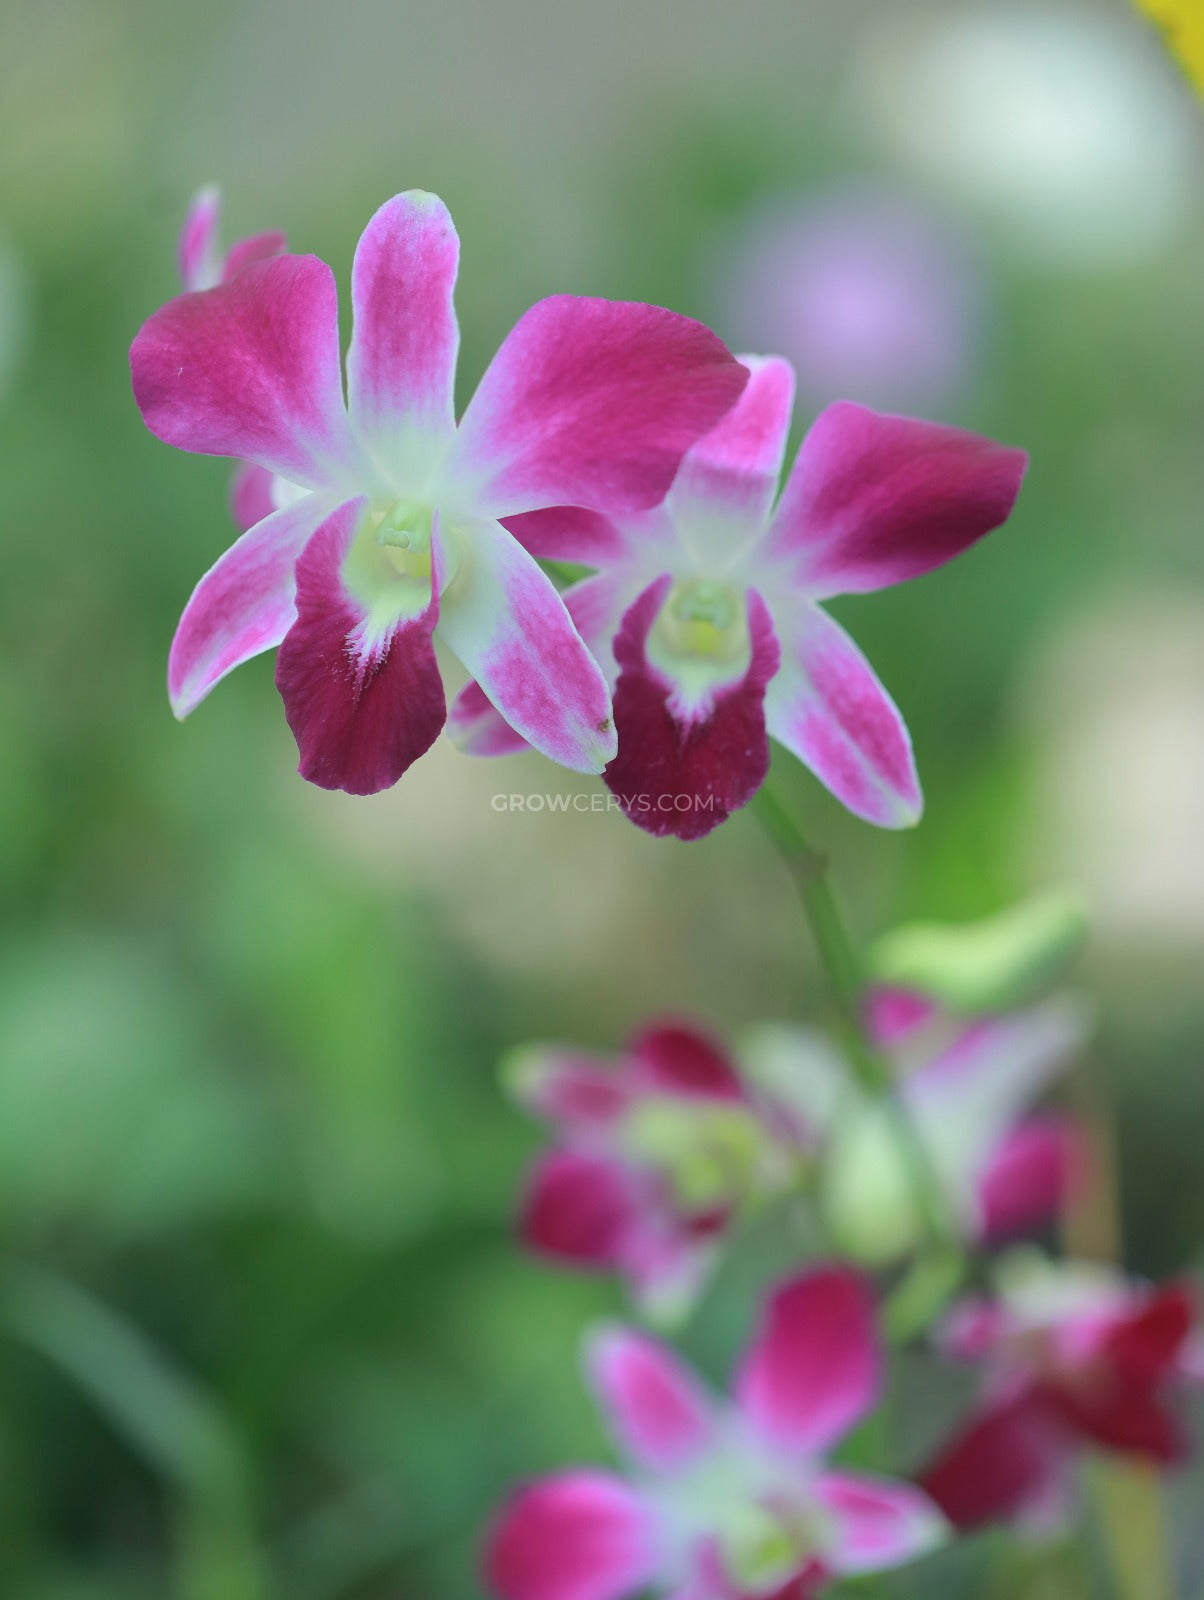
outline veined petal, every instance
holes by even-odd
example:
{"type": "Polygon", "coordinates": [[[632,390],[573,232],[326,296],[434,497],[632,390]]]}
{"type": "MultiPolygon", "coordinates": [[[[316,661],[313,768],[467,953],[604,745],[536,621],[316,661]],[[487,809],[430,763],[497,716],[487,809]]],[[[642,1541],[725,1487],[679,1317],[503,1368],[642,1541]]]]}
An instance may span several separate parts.
{"type": "Polygon", "coordinates": [[[241,463],[235,470],[230,487],[229,501],[231,517],[240,530],[247,530],[277,509],[272,493],[273,473],[251,463],[241,463]]]}
{"type": "Polygon", "coordinates": [[[766,554],[787,564],[794,582],[815,598],[874,590],[914,577],[944,564],[1009,518],[1027,466],[1027,454],[959,429],[881,413],[843,400],[823,412],[805,437],[773,521],[766,554]]]}
{"type": "Polygon", "coordinates": [[[538,559],[570,562],[600,568],[627,557],[629,553],[626,537],[617,522],[601,513],[570,506],[557,506],[507,517],[504,524],[522,546],[538,559]]]}
{"type": "Polygon", "coordinates": [[[991,1522],[1024,1518],[1033,1510],[1058,1497],[1072,1462],[1071,1438],[1051,1416],[1039,1397],[1026,1390],[977,1416],[947,1444],[921,1478],[922,1487],[955,1527],[969,1530],[991,1522]]]}
{"type": "Polygon", "coordinates": [[[742,1085],[730,1061],[714,1041],[693,1027],[674,1023],[662,1023],[643,1029],[631,1042],[629,1050],[637,1082],[645,1091],[741,1102],[745,1097],[742,1085]]]}
{"type": "Polygon", "coordinates": [[[743,1411],[762,1437],[782,1450],[810,1454],[822,1453],[845,1434],[871,1407],[880,1387],[881,1363],[872,1301],[864,1281],[855,1273],[840,1266],[816,1269],[780,1287],[769,1299],[760,1328],[740,1368],[735,1389],[743,1411]]]}
{"type": "Polygon", "coordinates": [[[254,263],[214,289],[178,296],[149,318],[133,341],[129,357],[135,397],[149,430],[165,442],[191,452],[231,456],[253,461],[305,487],[363,489],[368,479],[351,435],[343,403],[335,283],[330,269],[315,257],[280,254],[254,263]]]}
{"type": "Polygon", "coordinates": [[[778,645],[768,610],[755,590],[748,591],[746,602],[750,650],[747,669],[739,679],[714,690],[706,712],[686,719],[675,709],[676,687],[647,657],[647,639],[671,585],[667,576],[651,584],[627,611],[613,645],[620,672],[613,701],[620,746],[604,777],[628,818],[653,835],[701,838],[749,800],[763,782],[770,763],[764,711],[765,689],[780,664],[778,645]]]}
{"type": "Polygon", "coordinates": [[[499,518],[550,506],[573,505],[617,513],[647,509],[661,502],[687,449],[719,420],[741,394],[748,376],[714,334],[691,319],[648,305],[564,295],[541,300],[520,318],[490,364],[462,420],[449,477],[466,507],[499,518]]]}
{"type": "MultiPolygon", "coordinates": [[[[623,571],[591,576],[563,591],[562,598],[573,624],[604,674],[609,677],[614,667],[611,641],[638,582],[623,571]]],[[[461,690],[453,703],[446,731],[458,749],[471,756],[488,757],[514,754],[530,748],[526,740],[505,721],[477,683],[471,682],[461,690]]]]}
{"type": "Polygon", "coordinates": [[[1063,1116],[1031,1117],[1006,1136],[988,1160],[977,1184],[977,1204],[981,1237],[991,1246],[1035,1232],[1053,1222],[1062,1211],[1086,1156],[1075,1123],[1063,1116]]]}
{"type": "Polygon", "coordinates": [[[441,599],[440,634],[509,725],[541,753],[576,772],[601,773],[616,748],[610,693],[604,676],[579,635],[560,595],[536,562],[500,524],[488,521],[461,528],[458,566],[441,599]]]}
{"type": "Polygon", "coordinates": [[[762,534],[776,495],[793,406],[795,383],[792,366],[783,358],[740,357],[751,376],[747,386],[734,407],[686,453],[666,500],[666,507],[681,532],[682,539],[702,559],[723,559],[762,534]]]}
{"type": "Polygon", "coordinates": [[[679,1471],[705,1451],[714,1439],[713,1403],[698,1379],[662,1344],[635,1330],[614,1326],[595,1335],[588,1345],[588,1366],[594,1389],[620,1446],[636,1465],[661,1474],[679,1471]]]}
{"type": "Polygon", "coordinates": [[[431,637],[438,614],[438,573],[423,607],[389,623],[376,623],[344,583],[342,567],[359,530],[366,502],[359,500],[342,505],[313,536],[297,563],[297,617],[278,653],[276,679],[300,753],[299,772],[320,787],[367,795],[388,787],[434,742],[445,721],[444,693],[431,637]]]}
{"type": "Polygon", "coordinates": [[[812,1492],[836,1526],[832,1545],[825,1548],[824,1561],[833,1571],[844,1575],[884,1570],[910,1562],[938,1547],[948,1536],[949,1524],[928,1495],[906,1483],[851,1473],[824,1473],[814,1484],[812,1492]]]}
{"type": "Polygon", "coordinates": [[[624,1265],[624,1252],[634,1225],[638,1223],[636,1200],[627,1173],[608,1157],[558,1149],[543,1156],[533,1170],[521,1210],[520,1233],[525,1243],[537,1252],[588,1267],[611,1268],[624,1265]]]}
{"type": "Polygon", "coordinates": [[[654,1573],[655,1525],[650,1511],[627,1485],[609,1474],[581,1470],[546,1480],[519,1491],[502,1511],[490,1534],[485,1557],[485,1580],[489,1589],[502,1600],[617,1600],[642,1588],[654,1573]]]}
{"type": "Polygon", "coordinates": [[[820,608],[799,601],[793,615],[778,606],[774,618],[782,644],[782,664],[766,695],[765,709],[769,734],[791,752],[854,814],[882,828],[913,826],[922,811],[922,799],[909,735],[900,713],[860,651],[842,628],[820,608]]]}
{"type": "Polygon", "coordinates": [[[177,261],[180,279],[187,291],[199,291],[214,286],[222,277],[222,268],[217,242],[220,223],[220,192],[216,185],[206,185],[193,196],[178,240],[177,261]]]}
{"type": "Polygon", "coordinates": [[[295,566],[303,549],[322,523],[339,506],[336,498],[314,493],[256,522],[201,579],[184,611],[171,646],[168,669],[168,690],[173,711],[181,719],[194,709],[219,680],[247,659],[279,644],[295,621],[295,566]]]}
{"type": "Polygon", "coordinates": [[[376,211],[358,243],[352,273],[354,328],[346,365],[350,417],[378,462],[395,480],[399,490],[413,494],[428,491],[428,482],[414,480],[427,472],[432,455],[446,447],[455,429],[454,386],[459,337],[453,302],[460,243],[447,208],[437,196],[417,189],[395,196],[376,211]]]}

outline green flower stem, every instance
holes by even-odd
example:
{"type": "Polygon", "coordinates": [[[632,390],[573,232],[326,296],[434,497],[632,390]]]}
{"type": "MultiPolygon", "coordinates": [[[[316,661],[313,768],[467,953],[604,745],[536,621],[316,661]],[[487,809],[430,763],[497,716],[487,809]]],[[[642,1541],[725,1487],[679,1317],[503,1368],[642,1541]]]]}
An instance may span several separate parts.
{"type": "MultiPolygon", "coordinates": [[[[861,963],[844,923],[829,880],[827,856],[811,844],[796,817],[767,781],[754,799],[755,810],[784,861],[794,883],[837,1009],[845,1055],[859,1088],[886,1106],[917,1203],[932,1244],[947,1263],[939,1281],[956,1285],[962,1251],[946,1197],[924,1145],[894,1087],[891,1069],[866,1036],[862,1011],[865,981],[861,963]]],[[[910,1332],[916,1314],[910,1297],[900,1338],[910,1332]]]]}

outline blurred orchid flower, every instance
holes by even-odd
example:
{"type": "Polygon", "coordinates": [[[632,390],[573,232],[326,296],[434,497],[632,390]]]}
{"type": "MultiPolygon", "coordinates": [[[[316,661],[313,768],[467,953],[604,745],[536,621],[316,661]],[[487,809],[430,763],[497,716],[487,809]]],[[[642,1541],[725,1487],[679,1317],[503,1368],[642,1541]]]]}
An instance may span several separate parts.
{"type": "MultiPolygon", "coordinates": [[[[942,1012],[924,995],[879,988],[869,1002],[870,1034],[894,1066],[899,1096],[962,1234],[967,1240],[990,1245],[1036,1231],[1057,1216],[1081,1161],[1081,1144],[1071,1119],[1054,1113],[1027,1114],[1027,1109],[1071,1062],[1085,1035],[1085,1019],[1078,1005],[1052,1000],[1015,1014],[967,1021],[942,1012]]],[[[889,1109],[849,1084],[848,1071],[833,1045],[810,1028],[768,1024],[748,1034],[739,1053],[749,1079],[781,1106],[791,1108],[820,1165],[820,1197],[827,1220],[843,1248],[865,1262],[885,1263],[911,1251],[923,1237],[924,1225],[889,1109]]]]}
{"type": "MultiPolygon", "coordinates": [[[[196,192],[186,214],[177,245],[177,261],[184,290],[198,293],[230,280],[241,268],[285,250],[287,236],[277,231],[262,233],[237,242],[223,257],[220,248],[220,191],[216,185],[206,185],[196,192]]],[[[242,532],[296,498],[296,486],[250,461],[237,466],[230,488],[230,512],[236,525],[242,532]]]]}
{"type": "Polygon", "coordinates": [[[744,1209],[788,1182],[801,1154],[718,1045],[691,1025],[660,1022],[635,1035],[617,1062],[560,1047],[531,1047],[514,1054],[506,1068],[510,1088],[522,1105],[551,1122],[559,1144],[536,1163],[522,1206],[520,1229],[527,1244],[538,1252],[591,1270],[619,1272],[644,1310],[665,1321],[687,1309],[713,1263],[719,1241],[744,1209]]]}
{"type": "Polygon", "coordinates": [[[630,1478],[583,1469],[540,1481],[516,1493],[493,1527],[485,1559],[486,1583],[503,1600],[613,1600],[645,1590],[698,1600],[741,1600],[755,1596],[807,1600],[830,1578],[901,1566],[941,1543],[946,1525],[925,1495],[906,1483],[826,1467],[825,1455],[876,1403],[882,1379],[872,1303],[858,1276],[832,1266],[789,1281],[770,1296],[754,1339],[735,1376],[734,1403],[719,1402],[669,1350],[641,1333],[622,1327],[605,1330],[590,1343],[588,1369],[601,1406],[632,1469],[630,1478]]]}
{"type": "MultiPolygon", "coordinates": [[[[793,370],[782,358],[744,358],[752,376],[739,404],[688,453],[662,507],[636,515],[605,517],[557,507],[514,518],[508,525],[527,550],[537,557],[583,563],[598,570],[565,592],[568,609],[612,681],[619,752],[606,769],[605,780],[632,821],[654,834],[696,838],[710,831],[756,792],[768,771],[770,735],[792,752],[856,815],[885,828],[913,825],[923,809],[909,735],[895,706],[855,644],[820,604],[837,595],[874,591],[938,567],[1008,519],[1026,469],[1026,454],[964,431],[839,403],[822,412],[807,435],[775,509],[794,392],[793,370]]],[[[469,685],[452,709],[451,736],[473,754],[498,754],[521,747],[521,739],[500,725],[479,686],[469,685]]]]}
{"type": "MultiPolygon", "coordinates": [[[[354,320],[344,404],[335,283],[331,270],[315,257],[278,253],[251,262],[214,287],[182,295],[149,318],[130,348],[134,394],[150,431],[178,448],[252,461],[287,486],[291,500],[248,530],[197,586],[177,630],[169,663],[169,692],[177,715],[187,714],[235,665],[278,644],[277,679],[305,777],[324,787],[368,794],[389,786],[431,745],[445,722],[444,690],[432,643],[436,632],[534,748],[574,770],[600,772],[616,748],[608,686],[550,580],[497,519],[564,502],[622,515],[645,511],[662,500],[685,451],[733,404],[748,378],[718,339],[700,324],[655,307],[568,296],[550,297],[531,308],[508,334],[457,426],[452,401],[459,332],[452,303],[459,242],[445,205],[435,195],[410,190],[380,207],[358,244],[351,277],[354,320]]],[[[207,254],[189,241],[189,270],[201,271],[207,254]]],[[[194,235],[204,242],[210,225],[202,211],[194,235]]]]}
{"type": "Polygon", "coordinates": [[[1094,1446],[1170,1465],[1180,1459],[1186,1447],[1172,1406],[1176,1384],[1204,1382],[1198,1315],[1189,1291],[1181,1284],[1154,1286],[1129,1280],[1113,1269],[1076,1263],[1056,1264],[1027,1254],[1005,1264],[998,1299],[970,1298],[953,1309],[940,1337],[946,1353],[955,1359],[983,1364],[985,1377],[978,1411],[942,1450],[924,1475],[925,1486],[956,1526],[966,1528],[997,1520],[1013,1521],[1037,1533],[1060,1525],[1074,1508],[1074,1467],[1082,1450],[1094,1446]]]}

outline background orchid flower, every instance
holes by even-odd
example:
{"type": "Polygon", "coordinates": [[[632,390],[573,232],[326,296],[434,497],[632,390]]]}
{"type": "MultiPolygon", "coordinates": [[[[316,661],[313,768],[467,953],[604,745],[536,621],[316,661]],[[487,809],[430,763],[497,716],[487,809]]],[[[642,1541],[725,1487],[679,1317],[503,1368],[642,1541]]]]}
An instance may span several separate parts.
{"type": "MultiPolygon", "coordinates": [[[[1027,1114],[1027,1109],[1071,1062],[1084,1037],[1085,1020],[1079,1006],[1064,1000],[1048,1001],[1012,1015],[966,1020],[942,1012],[925,996],[896,990],[876,990],[869,1003],[871,1033],[894,1067],[898,1092],[964,1238],[992,1245],[1040,1229],[1058,1214],[1081,1158],[1080,1143],[1071,1119],[1054,1113],[1027,1114]]],[[[888,1108],[850,1085],[846,1068],[834,1045],[812,1029],[773,1024],[749,1032],[738,1057],[758,1089],[795,1113],[800,1138],[811,1145],[821,1168],[819,1190],[825,1216],[843,1247],[865,1262],[884,1263],[909,1251],[923,1238],[924,1224],[888,1108]]]]}
{"type": "Polygon", "coordinates": [[[588,1351],[588,1369],[595,1393],[631,1470],[628,1478],[593,1470],[572,1471],[522,1489],[503,1510],[490,1536],[485,1563],[487,1585],[502,1600],[612,1600],[644,1590],[701,1600],[813,1595],[830,1576],[877,1571],[901,1565],[932,1549],[943,1539],[944,1521],[923,1493],[902,1482],[827,1468],[824,1456],[876,1402],[882,1376],[872,1302],[857,1275],[830,1266],[791,1280],[768,1297],[757,1332],[736,1373],[733,1402],[720,1402],[666,1347],[634,1330],[618,1327],[596,1336],[588,1351]]]}
{"type": "MultiPolygon", "coordinates": [[[[606,518],[557,507],[512,520],[511,529],[533,555],[585,564],[597,570],[565,593],[568,610],[614,683],[619,749],[604,776],[632,820],[654,834],[694,838],[708,832],[753,795],[767,774],[770,735],[792,752],[856,815],[886,828],[912,825],[923,808],[909,736],[898,711],[856,646],[820,603],[836,596],[880,589],[938,567],[1004,521],[1011,512],[1026,468],[1026,454],[960,430],[839,403],[822,412],[807,435],[775,507],[794,394],[794,370],[782,358],[743,358],[752,376],[739,404],[688,452],[663,506],[640,514],[606,518]]],[[[452,709],[452,737],[473,754],[501,754],[521,743],[499,726],[480,690],[470,685],[452,709]]]]}
{"type": "Polygon", "coordinates": [[[925,1486],[956,1526],[966,1528],[997,1520],[1015,1521],[1038,1532],[1067,1519],[1075,1500],[1074,1467],[1085,1448],[1098,1447],[1172,1465],[1186,1450],[1173,1402],[1176,1385],[1204,1382],[1197,1311],[1183,1284],[1150,1285],[1126,1279],[1118,1271],[1079,1263],[1055,1264],[1026,1253],[1001,1270],[999,1298],[969,1298],[951,1311],[940,1340],[952,1358],[981,1364],[986,1371],[977,1413],[941,1450],[924,1475],[925,1486]]]}
{"type": "MultiPolygon", "coordinates": [[[[265,232],[237,242],[223,257],[220,248],[220,192],[216,185],[206,185],[194,194],[178,239],[177,258],[181,280],[186,291],[201,292],[228,281],[242,268],[285,250],[287,237],[280,231],[265,232]]],[[[250,461],[238,465],[230,487],[230,514],[242,532],[296,496],[294,487],[286,482],[278,482],[274,474],[250,461]]]]}
{"type": "Polygon", "coordinates": [[[720,1240],[742,1209],[786,1183],[799,1155],[720,1047],[696,1028],[680,1023],[660,1023],[642,1029],[616,1062],[561,1047],[531,1047],[513,1056],[506,1076],[520,1103],[549,1121],[559,1138],[556,1147],[539,1159],[528,1181],[519,1224],[526,1243],[541,1253],[588,1269],[620,1273],[643,1308],[664,1320],[687,1308],[712,1264],[720,1240]]]}
{"type": "Polygon", "coordinates": [[[151,432],[184,450],[238,457],[274,473],[290,500],[250,529],[200,582],[181,619],[169,661],[169,689],[176,714],[185,715],[233,666],[278,644],[277,679],[305,777],[322,786],[366,794],[390,785],[433,743],[445,720],[444,691],[432,644],[436,630],[524,739],[553,759],[581,771],[600,771],[615,752],[609,690],[550,580],[497,519],[566,502],[625,515],[645,510],[663,498],[685,450],[732,405],[748,378],[717,338],[698,323],[654,307],[565,295],[532,306],[506,338],[457,426],[452,405],[458,334],[452,299],[459,239],[439,198],[413,190],[381,206],[358,243],[352,275],[353,330],[344,403],[334,274],[315,257],[278,254],[250,263],[221,284],[173,300],[147,321],[130,349],[134,394],[151,432]]]}

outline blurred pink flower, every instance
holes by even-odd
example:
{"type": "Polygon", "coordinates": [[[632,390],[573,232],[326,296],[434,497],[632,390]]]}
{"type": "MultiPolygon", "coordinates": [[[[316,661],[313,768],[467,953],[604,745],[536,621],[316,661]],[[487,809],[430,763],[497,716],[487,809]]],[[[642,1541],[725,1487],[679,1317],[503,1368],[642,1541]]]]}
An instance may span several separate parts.
{"type": "MultiPolygon", "coordinates": [[[[459,332],[452,302],[459,239],[440,199],[414,190],[381,206],[359,242],[351,275],[354,322],[344,401],[335,282],[329,267],[314,257],[277,253],[252,261],[215,286],[178,297],[148,319],[130,349],[134,395],[152,433],[184,450],[238,457],[270,472],[296,490],[292,501],[254,525],[200,582],[181,619],[169,661],[169,692],[178,716],[189,712],[225,674],[250,656],[278,645],[277,678],[305,777],[324,787],[369,794],[390,785],[431,745],[445,722],[444,690],[432,643],[436,632],[535,749],[575,770],[600,772],[616,748],[609,688],[549,578],[497,519],[566,502],[624,515],[646,510],[662,500],[685,450],[733,404],[748,378],[717,338],[696,322],[650,306],[560,295],[535,304],[508,335],[457,426],[452,401],[459,332]]],[[[204,272],[213,222],[202,208],[182,251],[187,272],[204,272]]]]}
{"type": "Polygon", "coordinates": [[[1074,1465],[1083,1450],[1093,1446],[1169,1465],[1181,1459],[1187,1449],[1173,1402],[1177,1384],[1202,1381],[1197,1311],[1187,1288],[1179,1284],[1155,1286],[1131,1281],[1106,1268],[1033,1262],[1009,1276],[1000,1299],[972,1298],[954,1308],[941,1335],[944,1348],[955,1359],[983,1364],[985,1375],[980,1403],[972,1419],[943,1447],[924,1475],[925,1486],[953,1523],[962,1528],[1005,1519],[1040,1531],[1062,1523],[1074,1508],[1074,1465]]]}
{"type": "MultiPolygon", "coordinates": [[[[852,640],[821,606],[832,597],[880,589],[939,567],[1008,518],[1019,490],[1028,457],[972,433],[840,403],[823,411],[806,436],[780,498],[776,495],[793,405],[794,373],[783,358],[747,358],[752,377],[738,405],[686,455],[663,506],[637,516],[607,517],[556,508],[509,520],[514,535],[536,557],[578,562],[599,570],[565,592],[569,611],[613,683],[618,752],[606,769],[606,782],[631,820],[653,834],[700,838],[751,798],[769,770],[769,735],[790,750],[856,815],[885,828],[912,825],[923,808],[909,734],[895,705],[852,640]]],[[[470,684],[454,706],[449,731],[469,752],[491,756],[521,747],[521,739],[501,725],[478,686],[470,684]]]]}
{"type": "Polygon", "coordinates": [[[559,1143],[537,1162],[527,1186],[520,1222],[523,1239],[536,1251],[587,1269],[620,1273],[644,1308],[669,1317],[689,1304],[712,1264],[718,1243],[740,1212],[787,1180],[801,1154],[767,1102],[756,1096],[718,1045],[691,1025],[664,1021],[641,1030],[616,1062],[555,1046],[529,1048],[513,1058],[508,1076],[517,1099],[552,1124],[559,1143]]]}
{"type": "Polygon", "coordinates": [[[756,1334],[736,1373],[733,1403],[720,1402],[665,1346],[623,1326],[604,1331],[590,1343],[588,1368],[598,1400],[631,1467],[630,1478],[583,1468],[520,1489],[503,1510],[490,1534],[485,1560],[486,1583],[501,1600],[613,1600],[645,1590],[693,1600],[807,1600],[830,1578],[901,1566],[942,1542],[946,1524],[925,1495],[906,1483],[827,1467],[825,1456],[875,1405],[882,1381],[873,1306],[861,1279],[842,1268],[828,1266],[791,1280],[769,1296],[756,1334]]]}
{"type": "Polygon", "coordinates": [[[979,340],[982,282],[967,246],[954,227],[902,193],[875,186],[851,184],[806,200],[777,201],[757,211],[715,267],[712,295],[739,345],[780,350],[796,366],[801,394],[817,405],[835,395],[888,410],[939,409],[949,404],[970,377],[979,340]]]}

